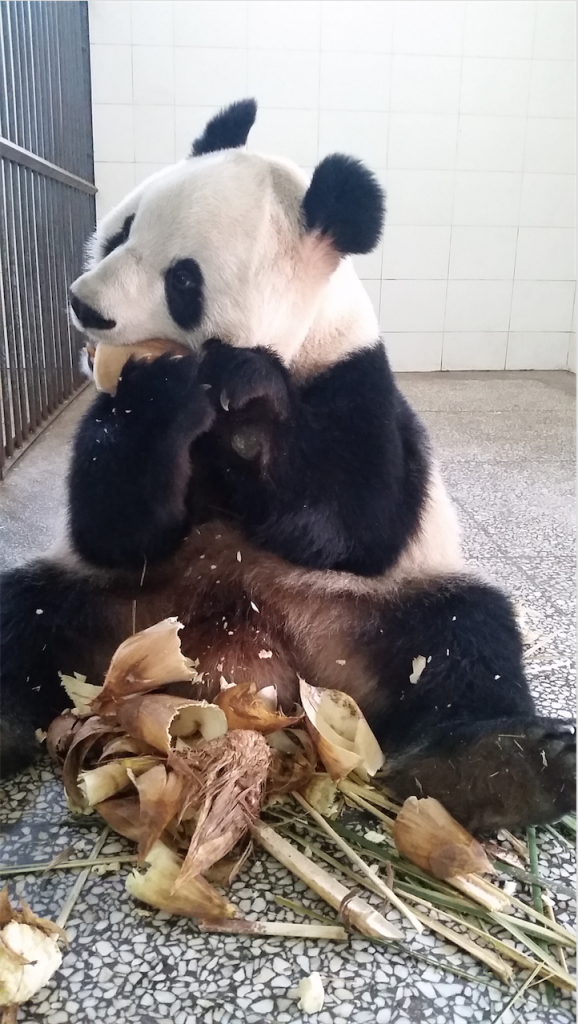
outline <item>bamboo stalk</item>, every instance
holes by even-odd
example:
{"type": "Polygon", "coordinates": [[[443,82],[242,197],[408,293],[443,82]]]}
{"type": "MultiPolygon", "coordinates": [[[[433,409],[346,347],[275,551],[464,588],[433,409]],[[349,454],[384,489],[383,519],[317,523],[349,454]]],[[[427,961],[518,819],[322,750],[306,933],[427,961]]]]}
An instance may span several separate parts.
{"type": "MultiPolygon", "coordinates": [[[[65,902],[55,923],[63,929],[82,889],[90,874],[91,868],[86,867],[78,877],[68,897],[65,902]]],[[[91,859],[97,858],[108,836],[110,830],[109,826],[105,826],[96,842],[91,854],[91,859]]]]}
{"type": "MultiPolygon", "coordinates": [[[[499,938],[488,931],[468,921],[449,911],[438,911],[438,913],[467,928],[495,947],[501,955],[510,959],[523,968],[531,971],[538,967],[545,976],[540,980],[551,980],[553,976],[551,969],[544,963],[538,962],[526,954],[521,952],[504,940],[499,938]]],[[[562,975],[560,988],[567,990],[566,980],[562,975]]],[[[420,903],[428,905],[427,901],[417,897],[420,903]]]]}
{"type": "MultiPolygon", "coordinates": [[[[446,961],[432,957],[417,951],[407,944],[402,942],[399,942],[394,944],[409,957],[428,964],[440,970],[478,985],[498,991],[502,991],[502,986],[485,978],[470,973],[446,961]]],[[[376,944],[381,945],[381,941],[376,939],[372,941],[376,944]]]]}
{"type": "Polygon", "coordinates": [[[258,935],[332,940],[344,942],[350,937],[342,926],[301,923],[293,923],[277,921],[250,921],[234,918],[222,920],[210,920],[199,922],[199,930],[203,932],[223,934],[258,935]]]}
{"type": "Polygon", "coordinates": [[[510,983],[513,975],[512,970],[497,954],[480,946],[476,942],[446,926],[441,922],[416,910],[416,914],[429,928],[457,946],[462,948],[487,966],[506,984],[510,983]]]}
{"type": "MultiPolygon", "coordinates": [[[[536,840],[536,830],[534,825],[527,828],[527,839],[529,854],[529,860],[531,873],[535,876],[538,874],[538,858],[536,840]]],[[[544,909],[541,891],[539,885],[531,883],[531,892],[535,908],[540,914],[544,915],[544,909]]]]}
{"type": "Polygon", "coordinates": [[[5,877],[7,878],[24,874],[32,874],[60,870],[74,870],[110,864],[125,863],[133,863],[137,861],[137,855],[125,854],[113,856],[81,859],[76,859],[54,863],[50,862],[36,863],[11,867],[0,866],[0,878],[5,877]]]}
{"type": "MultiPolygon", "coordinates": [[[[561,945],[557,943],[555,950],[563,970],[566,972],[568,971],[565,955],[561,945]]],[[[544,908],[545,910],[545,916],[549,917],[551,921],[555,922],[553,910],[549,903],[546,903],[544,908]]]]}
{"type": "Polygon", "coordinates": [[[509,897],[511,905],[517,908],[532,918],[539,921],[544,925],[563,937],[575,941],[575,937],[574,933],[560,925],[556,920],[552,921],[542,914],[535,910],[536,909],[513,896],[509,897]]]}
{"type": "Polygon", "coordinates": [[[576,847],[576,842],[575,840],[572,842],[557,829],[549,825],[545,825],[544,827],[555,839],[561,843],[568,849],[575,851],[576,847]]]}
{"type": "Polygon", "coordinates": [[[391,902],[408,920],[419,933],[423,932],[423,928],[416,916],[377,875],[356,852],[329,824],[318,811],[314,808],[298,793],[294,791],[293,796],[308,814],[319,824],[322,829],[333,841],[377,888],[380,895],[391,902]]]}
{"type": "MultiPolygon", "coordinates": [[[[512,917],[496,912],[493,917],[503,923],[505,919],[507,922],[514,921],[515,925],[525,931],[554,945],[564,945],[572,948],[576,946],[576,938],[569,933],[566,935],[562,935],[534,922],[512,917]]],[[[555,918],[552,916],[552,922],[556,924],[555,918]]]]}
{"type": "Polygon", "coordinates": [[[497,1017],[493,1018],[491,1024],[498,1024],[502,1021],[505,1014],[524,993],[534,980],[538,972],[539,968],[536,969],[516,992],[504,1007],[497,1017]]]}
{"type": "MultiPolygon", "coordinates": [[[[364,790],[360,787],[344,778],[338,785],[338,789],[345,795],[351,799],[361,807],[376,817],[392,831],[394,821],[391,816],[385,815],[374,806],[373,801],[368,799],[364,790]]],[[[395,809],[391,803],[384,798],[375,801],[378,805],[390,809],[395,809]]],[[[396,806],[395,810],[396,812],[400,809],[396,806]]]]}
{"type": "Polygon", "coordinates": [[[490,911],[499,911],[505,909],[510,903],[510,898],[498,888],[477,875],[469,874],[462,876],[456,876],[447,880],[450,884],[490,911]]]}
{"type": "Polygon", "coordinates": [[[276,858],[280,863],[304,882],[336,910],[340,912],[346,900],[348,920],[363,934],[373,938],[396,940],[403,938],[402,933],[364,900],[357,896],[351,897],[350,891],[335,878],[303,854],[270,827],[259,821],[252,826],[252,833],[266,851],[276,858]]]}
{"type": "Polygon", "coordinates": [[[566,972],[564,972],[560,965],[554,960],[543,946],[539,945],[535,942],[517,926],[517,922],[509,918],[505,915],[500,915],[502,919],[500,922],[502,927],[510,932],[513,937],[531,951],[537,960],[547,965],[552,975],[551,982],[566,990],[572,991],[576,991],[576,981],[566,972]]]}
{"type": "Polygon", "coordinates": [[[332,925],[336,923],[326,916],[311,908],[306,907],[305,905],[297,901],[278,896],[273,896],[274,900],[279,906],[305,916],[310,917],[325,925],[332,925]]]}
{"type": "Polygon", "coordinates": [[[504,873],[510,875],[517,880],[530,885],[538,885],[543,889],[549,890],[555,893],[573,898],[575,895],[575,890],[569,886],[563,884],[553,880],[547,879],[540,875],[535,875],[505,861],[500,857],[496,855],[494,859],[498,865],[499,874],[504,873]]]}
{"type": "Polygon", "coordinates": [[[338,789],[344,787],[342,791],[349,795],[356,795],[363,799],[367,802],[391,810],[396,816],[401,808],[401,805],[386,798],[382,793],[371,786],[366,784],[362,785],[353,781],[348,777],[338,784],[338,789]]]}
{"type": "Polygon", "coordinates": [[[515,836],[507,829],[501,829],[500,834],[512,847],[524,861],[529,862],[529,852],[526,843],[515,836]]]}
{"type": "Polygon", "coordinates": [[[577,819],[576,814],[568,814],[561,819],[560,824],[569,829],[576,837],[577,831],[577,819]]]}

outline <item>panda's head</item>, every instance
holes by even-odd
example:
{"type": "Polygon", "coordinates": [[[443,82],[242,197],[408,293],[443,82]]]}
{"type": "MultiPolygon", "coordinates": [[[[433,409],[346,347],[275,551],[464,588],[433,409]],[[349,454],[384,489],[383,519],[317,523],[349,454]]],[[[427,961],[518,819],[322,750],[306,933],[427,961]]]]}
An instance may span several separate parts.
{"type": "Polygon", "coordinates": [[[344,349],[370,344],[378,334],[372,307],[346,255],[369,252],[379,241],[383,217],[383,192],[371,173],[358,161],[342,155],[327,156],[317,167],[310,182],[297,166],[282,159],[246,152],[243,148],[257,111],[253,99],[233,104],[211,120],[194,144],[189,158],[150,177],[102,220],[91,242],[88,269],[71,286],[71,306],[77,322],[93,341],[127,344],[152,338],[167,338],[196,349],[212,335],[239,347],[267,346],[289,364],[301,353],[305,362],[326,361],[344,349]]]}

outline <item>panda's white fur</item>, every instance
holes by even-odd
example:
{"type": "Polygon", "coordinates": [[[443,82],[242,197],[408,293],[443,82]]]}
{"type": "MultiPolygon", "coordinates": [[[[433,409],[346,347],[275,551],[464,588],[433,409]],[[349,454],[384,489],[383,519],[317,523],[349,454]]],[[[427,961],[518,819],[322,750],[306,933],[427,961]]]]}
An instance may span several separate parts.
{"type": "MultiPolygon", "coordinates": [[[[259,154],[230,150],[183,161],[148,178],[101,221],[90,245],[87,271],[73,284],[73,293],[118,325],[105,333],[107,343],[127,344],[161,336],[197,349],[212,335],[239,347],[267,347],[299,374],[312,373],[361,348],[375,343],[379,328],[371,302],[349,259],[340,257],[325,238],[302,231],[301,206],[308,184],[307,176],[293,163],[259,154]],[[172,260],[187,257],[197,260],[203,270],[207,313],[198,329],[181,330],[165,309],[163,272],[172,260]],[[127,216],[139,212],[126,244],[102,260],[103,243],[120,229],[127,216]]],[[[86,332],[98,341],[100,331],[86,332]]]]}

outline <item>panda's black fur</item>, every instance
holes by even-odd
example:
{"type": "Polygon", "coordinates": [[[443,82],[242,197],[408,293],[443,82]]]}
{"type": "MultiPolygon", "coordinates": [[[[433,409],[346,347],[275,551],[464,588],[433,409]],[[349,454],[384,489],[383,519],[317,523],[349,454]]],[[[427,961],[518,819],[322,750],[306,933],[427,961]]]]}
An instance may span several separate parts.
{"type": "MultiPolygon", "coordinates": [[[[36,755],[35,729],[42,728],[67,704],[57,673],[79,671],[98,683],[116,646],[136,626],[142,628],[171,613],[181,617],[183,652],[199,660],[209,697],[222,679],[276,683],[282,704],[290,706],[297,693],[297,677],[350,692],[362,706],[385,751],[387,783],[398,796],[433,794],[469,827],[490,829],[556,819],[574,806],[574,731],[568,723],[537,716],[523,672],[521,643],[511,604],[500,591],[453,567],[435,572],[400,570],[426,524],[435,475],[424,428],[399,391],[380,342],[364,345],[315,372],[296,372],[266,347],[245,348],[211,337],[187,357],[125,364],[115,397],[99,393],[77,429],[69,476],[69,551],[5,573],[2,583],[2,772],[24,768],[36,755]],[[420,655],[427,660],[420,678],[413,682],[413,662],[420,655]]],[[[338,253],[371,249],[381,230],[382,197],[370,173],[348,158],[335,157],[322,162],[303,201],[303,229],[327,236],[338,253]]],[[[210,124],[192,152],[199,155],[244,144],[256,109],[239,103],[210,124]]],[[[201,266],[198,271],[177,278],[190,301],[202,307],[205,296],[201,266]]],[[[102,259],[129,241],[133,221],[128,216],[100,254],[102,259]]],[[[113,320],[73,293],[78,318],[113,320]]]]}

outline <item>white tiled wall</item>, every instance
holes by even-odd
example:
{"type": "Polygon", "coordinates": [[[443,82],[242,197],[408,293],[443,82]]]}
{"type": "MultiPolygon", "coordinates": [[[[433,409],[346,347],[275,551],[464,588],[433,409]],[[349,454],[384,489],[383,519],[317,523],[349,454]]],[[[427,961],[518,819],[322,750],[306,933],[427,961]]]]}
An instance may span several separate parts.
{"type": "Polygon", "coordinates": [[[261,106],[249,147],[284,153],[309,170],[326,154],[336,150],[354,153],[368,162],[386,187],[388,212],[384,241],[377,252],[355,260],[378,313],[394,366],[401,370],[537,368],[575,367],[575,0],[248,0],[90,0],[96,176],[101,214],[148,174],[186,154],[192,139],[220,105],[253,94],[261,106]]]}

